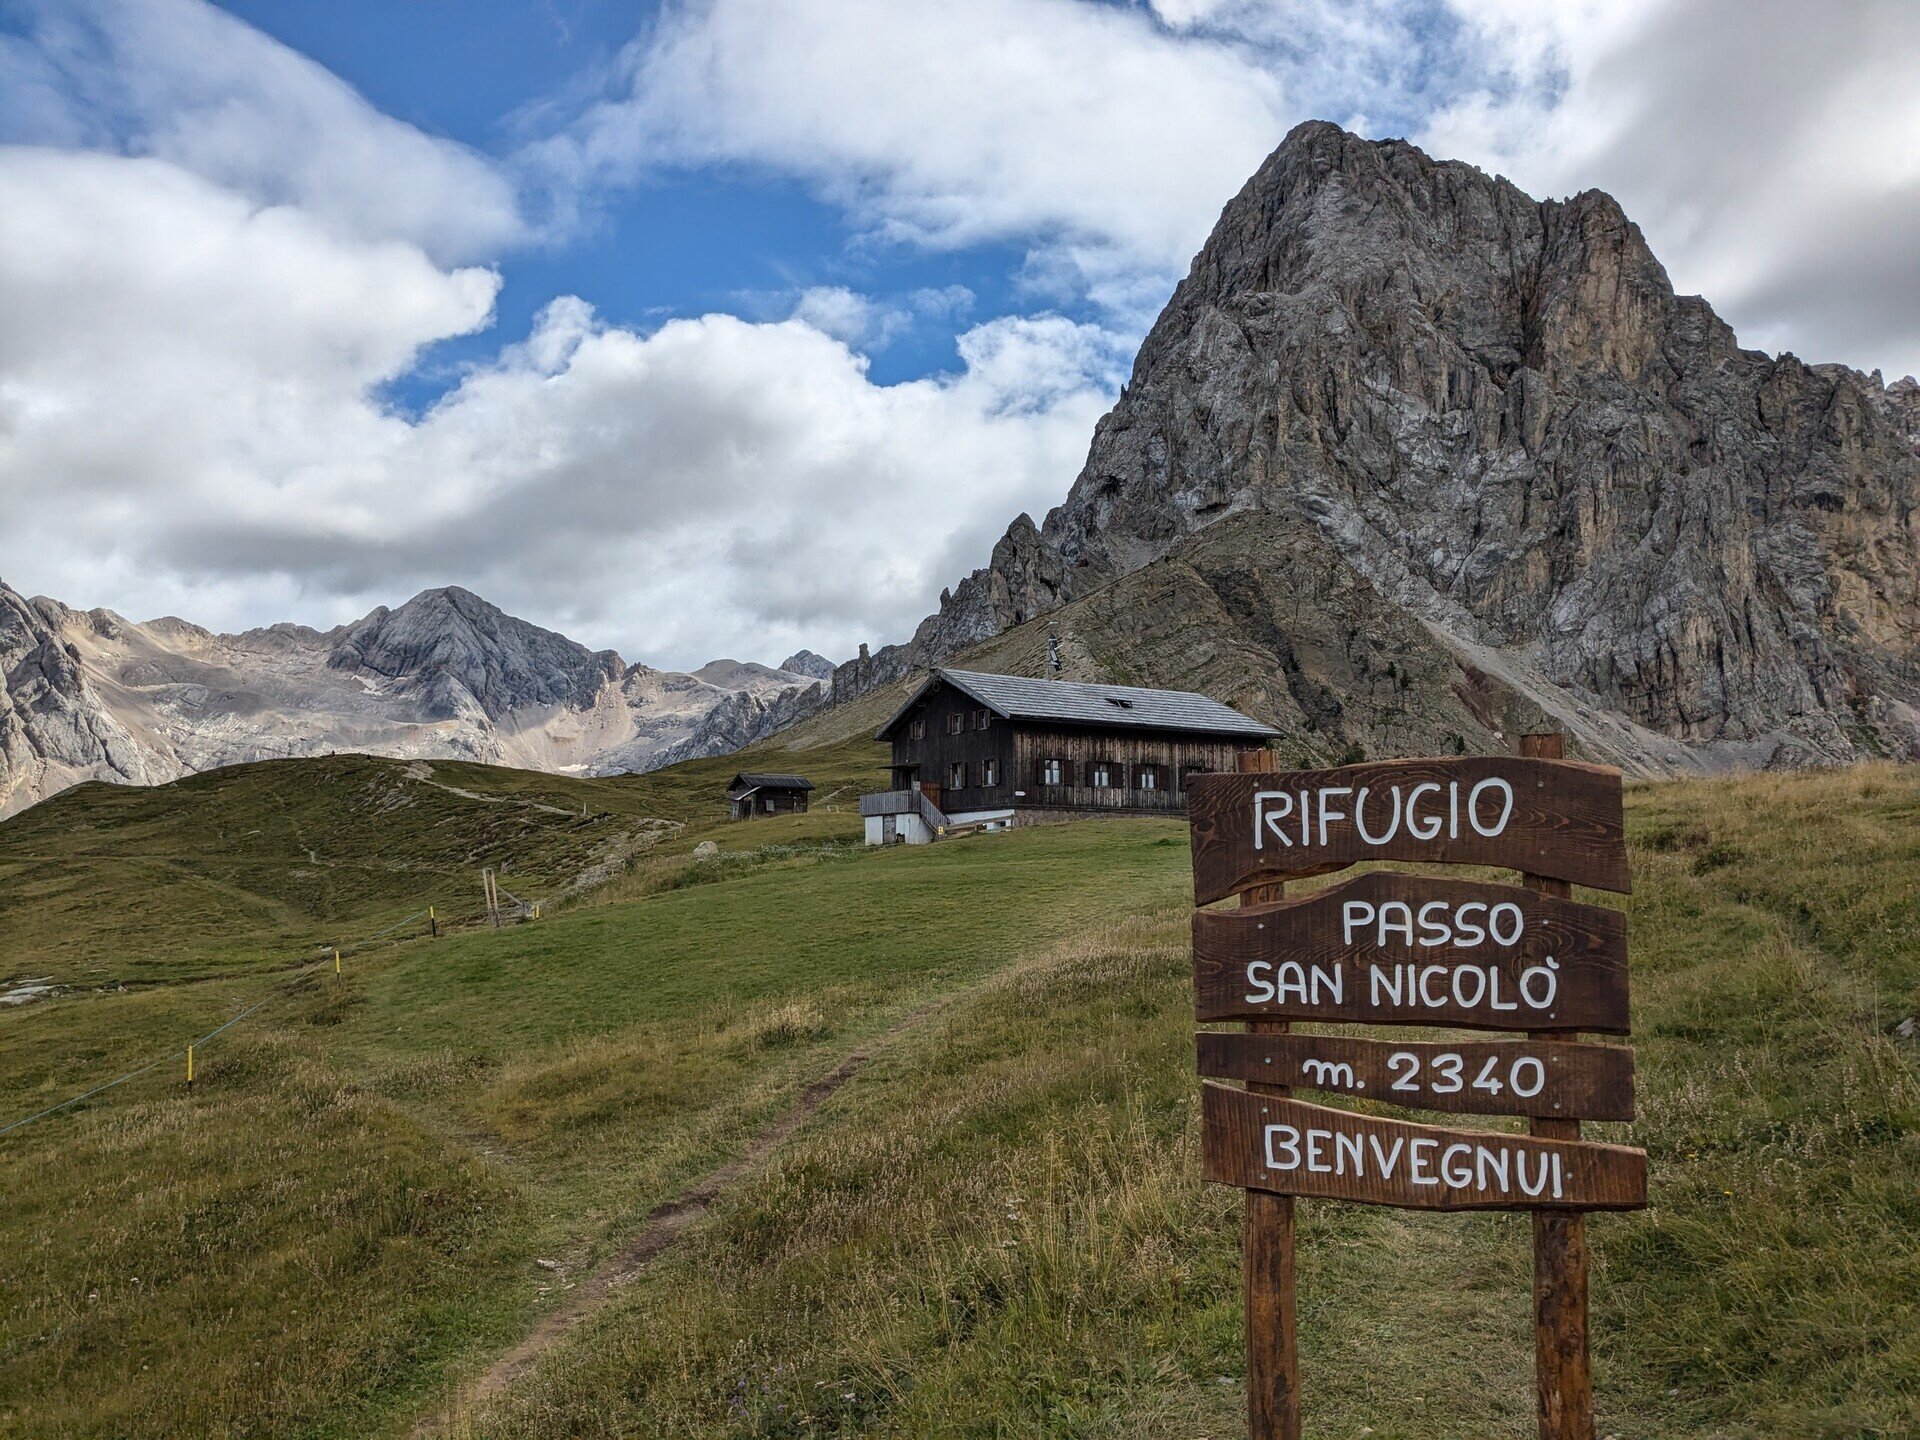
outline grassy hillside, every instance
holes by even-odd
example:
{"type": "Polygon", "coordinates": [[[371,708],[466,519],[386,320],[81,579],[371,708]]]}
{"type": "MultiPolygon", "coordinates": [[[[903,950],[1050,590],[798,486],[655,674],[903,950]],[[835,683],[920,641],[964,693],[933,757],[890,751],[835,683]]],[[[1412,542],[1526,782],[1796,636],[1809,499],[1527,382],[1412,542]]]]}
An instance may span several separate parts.
{"type": "MultiPolygon", "coordinates": [[[[1224,1436],[1241,1408],[1236,1194],[1200,1184],[1185,948],[1186,849],[1177,823],[1127,820],[1043,828],[882,854],[848,845],[850,814],[807,816],[779,846],[749,850],[706,813],[714,780],[697,766],[632,781],[576,782],[435,768],[434,780],[610,817],[688,821],[604,887],[559,904],[581,838],[535,809],[496,854],[555,887],[549,919],[381,946],[306,978],[212,1046],[191,1096],[170,1068],[0,1139],[0,1435],[406,1435],[420,1418],[481,1436],[1224,1436]],[[472,1405],[460,1389],[578,1287],[646,1218],[791,1110],[804,1088],[861,1048],[873,1059],[761,1167],[501,1393],[472,1405]],[[736,853],[696,863],[686,853],[705,832],[736,853]]],[[[1627,1437],[1852,1437],[1919,1433],[1920,1053],[1895,1027],[1920,1008],[1920,773],[1880,770],[1640,788],[1630,793],[1635,1009],[1643,1120],[1592,1131],[1649,1146],[1655,1208],[1595,1219],[1595,1338],[1602,1432],[1627,1437]]],[[[1531,1433],[1526,1219],[1304,1205],[1302,1304],[1310,1434],[1480,1438],[1531,1433]]],[[[231,1013],[272,984],[236,937],[222,965],[187,964],[127,992],[84,989],[0,1016],[0,1123],[231,1013]]],[[[407,876],[467,877],[468,855],[435,833],[489,824],[422,794],[394,811],[422,868],[403,872],[382,833],[341,822],[318,849],[356,877],[306,901],[229,841],[136,809],[154,851],[263,902],[289,939],[406,910],[407,876]]],[[[37,936],[36,960],[104,954],[69,900],[45,807],[0,828],[0,861],[34,869],[47,894],[10,898],[4,934],[37,936]]],[[[807,774],[858,783],[877,753],[857,737],[811,735],[807,774]]],[[[278,793],[332,795],[369,785],[265,767],[278,793]]],[[[75,866],[122,864],[116,848],[75,843],[75,866]]]]}
{"type": "Polygon", "coordinates": [[[858,837],[857,794],[884,779],[884,749],[858,733],[796,737],[805,753],[787,747],[701,761],[651,775],[585,780],[457,762],[408,762],[353,756],[243,764],[151,789],[88,783],[0,824],[0,980],[29,975],[71,985],[126,985],[227,975],[248,967],[281,967],[320,944],[352,944],[418,914],[401,932],[423,933],[429,903],[452,925],[479,919],[481,869],[494,866],[510,892],[528,901],[563,902],[611,876],[684,855],[703,839],[722,840],[730,848],[858,837]],[[755,763],[803,768],[817,786],[813,816],[757,820],[749,829],[728,824],[722,791],[730,775],[755,763]]]}

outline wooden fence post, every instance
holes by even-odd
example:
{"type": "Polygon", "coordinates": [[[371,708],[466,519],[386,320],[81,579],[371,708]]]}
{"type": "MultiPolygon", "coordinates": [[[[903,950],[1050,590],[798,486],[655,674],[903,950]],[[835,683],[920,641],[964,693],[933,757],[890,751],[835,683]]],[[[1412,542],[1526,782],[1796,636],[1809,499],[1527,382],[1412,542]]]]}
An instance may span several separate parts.
{"type": "MultiPolygon", "coordinates": [[[[1248,1352],[1247,1387],[1250,1440],[1301,1440],[1296,1295],[1295,1198],[1253,1189],[1245,1191],[1243,1233],[1243,1276],[1248,1352]]],[[[1243,774],[1280,770],[1275,753],[1265,749],[1240,752],[1237,767],[1243,774]]],[[[1284,896],[1284,882],[1251,887],[1241,895],[1242,907],[1276,901],[1284,896]]],[[[1245,1023],[1250,1033],[1281,1033],[1290,1030],[1290,1021],[1255,1020],[1245,1023]]],[[[1290,1087],[1248,1081],[1246,1087],[1252,1093],[1287,1098],[1290,1087]]]]}
{"type": "MultiPolygon", "coordinates": [[[[1588,1257],[1584,1213],[1535,1209],[1532,1214],[1538,1429],[1541,1440],[1594,1440],[1593,1394],[1588,1342],[1588,1257]]],[[[1556,760],[1564,758],[1564,740],[1558,732],[1520,736],[1520,752],[1523,757],[1556,760]]],[[[1580,1126],[1578,1119],[1533,1118],[1528,1129],[1532,1136],[1557,1140],[1579,1140],[1580,1126]]],[[[1568,883],[1525,872],[1522,884],[1540,894],[1565,898],[1572,892],[1568,883]]],[[[1534,1031],[1535,1038],[1571,1038],[1534,1031]]]]}

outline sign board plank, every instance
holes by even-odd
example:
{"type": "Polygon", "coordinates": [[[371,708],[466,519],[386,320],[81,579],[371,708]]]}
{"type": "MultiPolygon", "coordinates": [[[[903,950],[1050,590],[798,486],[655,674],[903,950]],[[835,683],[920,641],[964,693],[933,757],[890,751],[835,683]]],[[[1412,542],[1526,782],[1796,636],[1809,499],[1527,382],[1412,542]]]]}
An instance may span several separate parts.
{"type": "Polygon", "coordinates": [[[1208,904],[1256,882],[1323,874],[1367,859],[1505,867],[1623,893],[1630,889],[1625,852],[1620,772],[1612,768],[1565,761],[1492,756],[1467,756],[1376,762],[1325,770],[1191,776],[1188,787],[1196,903],[1208,904]]]}
{"type": "Polygon", "coordinates": [[[1378,872],[1283,903],[1222,911],[1195,911],[1192,920],[1197,1019],[1283,1018],[1514,1030],[1592,1031],[1625,1034],[1629,1027],[1626,925],[1621,913],[1515,887],[1437,877],[1378,872]]]}
{"type": "Polygon", "coordinates": [[[1628,1047],[1549,1041],[1404,1042],[1293,1033],[1277,1035],[1201,1032],[1196,1036],[1199,1072],[1202,1076],[1292,1086],[1450,1112],[1627,1121],[1634,1116],[1634,1054],[1628,1047]]]}
{"type": "Polygon", "coordinates": [[[1588,1142],[1546,1140],[1498,1132],[1455,1129],[1380,1118],[1289,1099],[1264,1096],[1207,1081],[1203,1086],[1204,1162],[1208,1180],[1247,1189],[1420,1209],[1636,1209],[1647,1205],[1647,1158],[1643,1150],[1588,1142]]]}

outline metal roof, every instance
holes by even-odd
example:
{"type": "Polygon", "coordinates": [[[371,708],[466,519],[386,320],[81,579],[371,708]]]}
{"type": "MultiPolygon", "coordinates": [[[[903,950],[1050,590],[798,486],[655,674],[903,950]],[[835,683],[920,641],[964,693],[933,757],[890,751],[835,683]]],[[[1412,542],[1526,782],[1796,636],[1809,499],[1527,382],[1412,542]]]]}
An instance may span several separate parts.
{"type": "Polygon", "coordinates": [[[920,688],[875,734],[884,741],[912,708],[938,683],[947,682],[1004,718],[1267,739],[1279,732],[1217,701],[1197,693],[1102,684],[1090,684],[937,668],[920,688]]]}
{"type": "Polygon", "coordinates": [[[730,793],[740,790],[765,788],[811,790],[815,788],[810,780],[798,775],[754,772],[742,772],[734,777],[728,788],[730,793]]]}

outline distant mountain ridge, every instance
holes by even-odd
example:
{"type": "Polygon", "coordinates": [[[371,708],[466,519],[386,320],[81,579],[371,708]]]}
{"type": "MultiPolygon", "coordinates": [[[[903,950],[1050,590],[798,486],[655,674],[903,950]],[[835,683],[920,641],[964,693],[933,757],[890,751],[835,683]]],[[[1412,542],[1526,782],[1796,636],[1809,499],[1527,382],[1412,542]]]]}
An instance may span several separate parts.
{"type": "Polygon", "coordinates": [[[797,719],[825,697],[819,675],[728,660],[687,675],[627,662],[512,616],[458,586],[428,590],[396,609],[378,608],[360,620],[325,632],[287,623],[222,636],[171,616],[139,625],[106,610],[78,611],[45,597],[28,600],[0,581],[0,816],[86,779],[149,784],[244,760],[350,751],[409,758],[457,758],[582,774],[653,769],[670,750],[680,759],[737,748],[766,706],[797,719]]]}
{"type": "Polygon", "coordinates": [[[1068,675],[1203,688],[1278,726],[1301,756],[1502,748],[1519,727],[1566,729],[1582,752],[1643,773],[1920,756],[1920,594],[1916,593],[1920,385],[1743,349],[1703,298],[1677,295],[1635,224],[1601,191],[1544,203],[1473,167],[1314,121],[1296,128],[1231,202],[1142,346],[1123,396],[1100,424],[1071,493],[1038,527],[1024,514],[911,638],[839,667],[833,689],[842,701],[963,652],[1040,672],[1039,617],[1060,631],[1068,675]]]}

